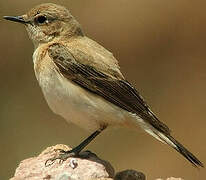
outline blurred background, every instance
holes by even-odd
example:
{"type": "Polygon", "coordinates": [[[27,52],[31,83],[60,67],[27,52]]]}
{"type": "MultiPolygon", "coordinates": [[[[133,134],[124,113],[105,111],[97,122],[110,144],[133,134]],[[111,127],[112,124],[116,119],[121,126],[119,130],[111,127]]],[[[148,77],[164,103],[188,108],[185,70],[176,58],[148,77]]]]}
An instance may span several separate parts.
{"type": "MultiPolygon", "coordinates": [[[[205,1],[185,0],[106,0],[102,1],[92,0],[52,0],[48,1],[36,0],[23,0],[19,1],[7,0],[0,0],[0,17],[4,15],[20,15],[35,5],[45,2],[51,2],[66,5],[81,24],[86,34],[111,51],[119,61],[122,71],[129,81],[134,85],[147,101],[159,118],[171,128],[174,136],[199,158],[206,165],[206,133],[205,129],[206,87],[206,21],[205,1]]],[[[62,118],[52,113],[45,101],[34,75],[32,58],[33,46],[27,35],[23,25],[6,21],[0,18],[0,35],[1,40],[0,47],[0,92],[1,96],[0,105],[0,154],[1,158],[0,169],[0,179],[7,179],[13,176],[15,169],[21,160],[37,155],[48,146],[60,143],[75,146],[90,134],[71,124],[67,124],[62,118]]],[[[169,147],[159,142],[139,129],[133,131],[126,129],[108,129],[99,136],[87,148],[98,154],[102,158],[110,161],[117,171],[128,169],[134,169],[144,172],[149,180],[161,177],[165,178],[170,176],[181,177],[187,180],[200,180],[206,178],[206,169],[197,170],[181,156],[169,147]]]]}

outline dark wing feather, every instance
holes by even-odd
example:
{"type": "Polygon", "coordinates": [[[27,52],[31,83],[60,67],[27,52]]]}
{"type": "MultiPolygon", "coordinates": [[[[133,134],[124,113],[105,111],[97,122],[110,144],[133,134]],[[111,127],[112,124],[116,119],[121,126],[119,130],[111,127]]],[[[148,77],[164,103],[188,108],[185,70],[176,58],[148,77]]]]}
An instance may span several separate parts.
{"type": "Polygon", "coordinates": [[[124,80],[120,80],[109,76],[97,70],[93,67],[84,64],[78,63],[75,59],[63,45],[57,44],[52,44],[48,50],[49,55],[58,68],[61,74],[68,79],[91,92],[102,97],[108,101],[132,113],[136,114],[140,117],[145,120],[155,128],[162,132],[166,134],[170,134],[169,128],[164,124],[158,120],[158,119],[152,112],[147,105],[143,99],[132,85],[128,82],[124,80]]]}

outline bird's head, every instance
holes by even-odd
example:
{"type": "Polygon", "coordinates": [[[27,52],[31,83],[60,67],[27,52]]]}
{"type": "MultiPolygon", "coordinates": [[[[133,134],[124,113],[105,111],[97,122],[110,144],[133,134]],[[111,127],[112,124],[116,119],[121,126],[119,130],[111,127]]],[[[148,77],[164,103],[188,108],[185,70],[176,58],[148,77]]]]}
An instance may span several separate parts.
{"type": "Polygon", "coordinates": [[[56,38],[68,38],[74,36],[83,36],[83,33],[81,29],[80,25],[66,8],[62,6],[50,3],[45,3],[47,4],[42,4],[37,6],[33,8],[25,14],[21,16],[4,16],[5,19],[21,23],[25,25],[29,35],[35,45],[36,46],[37,46],[42,43],[50,42],[56,38]]]}

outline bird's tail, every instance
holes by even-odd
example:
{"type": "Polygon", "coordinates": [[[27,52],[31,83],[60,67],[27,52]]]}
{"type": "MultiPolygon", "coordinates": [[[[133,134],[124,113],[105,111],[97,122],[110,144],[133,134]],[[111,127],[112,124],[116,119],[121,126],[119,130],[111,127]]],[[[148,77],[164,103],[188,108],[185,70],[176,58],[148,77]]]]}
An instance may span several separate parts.
{"type": "Polygon", "coordinates": [[[149,133],[159,140],[162,141],[162,142],[167,144],[173,148],[183,156],[189,161],[196,167],[204,167],[203,163],[188,150],[180,143],[169,134],[165,134],[156,130],[151,132],[147,132],[149,133]]]}

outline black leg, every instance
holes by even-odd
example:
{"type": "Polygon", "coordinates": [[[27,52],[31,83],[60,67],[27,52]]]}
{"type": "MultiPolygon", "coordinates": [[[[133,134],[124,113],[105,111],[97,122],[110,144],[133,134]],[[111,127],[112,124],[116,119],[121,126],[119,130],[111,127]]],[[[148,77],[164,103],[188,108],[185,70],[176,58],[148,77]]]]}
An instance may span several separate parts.
{"type": "Polygon", "coordinates": [[[103,128],[101,128],[93,133],[87,138],[77,146],[72,149],[73,150],[68,151],[60,150],[61,154],[60,153],[58,157],[56,157],[49,159],[45,162],[45,166],[48,166],[54,163],[55,160],[60,159],[61,161],[65,161],[68,158],[72,156],[75,156],[79,154],[91,141],[105,129],[105,127],[103,128]]]}
{"type": "Polygon", "coordinates": [[[75,153],[73,154],[77,155],[91,142],[96,136],[100,134],[102,130],[98,130],[93,133],[87,138],[77,146],[75,147],[71,150],[66,152],[67,153],[75,153]]]}

